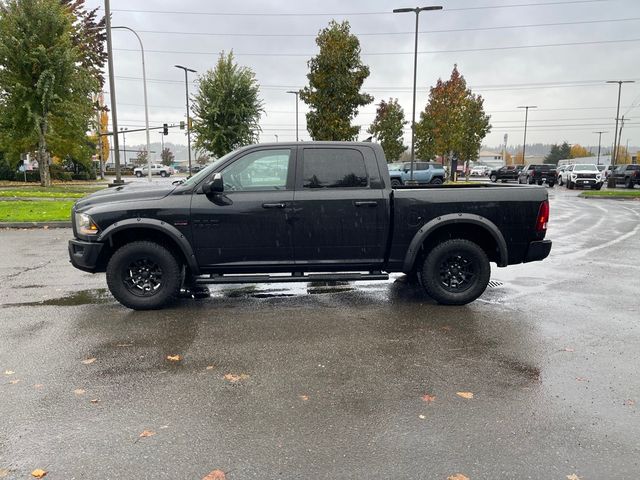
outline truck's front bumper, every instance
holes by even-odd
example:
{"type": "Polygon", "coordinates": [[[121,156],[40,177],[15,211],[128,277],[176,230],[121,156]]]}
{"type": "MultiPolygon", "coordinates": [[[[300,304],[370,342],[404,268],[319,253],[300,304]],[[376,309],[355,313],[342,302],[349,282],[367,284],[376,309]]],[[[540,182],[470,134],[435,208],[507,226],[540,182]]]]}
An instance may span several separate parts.
{"type": "Polygon", "coordinates": [[[524,262],[530,262],[543,260],[545,258],[549,255],[552,245],[552,240],[543,240],[541,241],[535,241],[530,243],[527,252],[524,262]]]}
{"type": "Polygon", "coordinates": [[[70,260],[74,267],[87,272],[95,273],[97,269],[97,261],[104,244],[97,242],[87,242],[75,239],[70,240],[68,245],[70,260]]]}

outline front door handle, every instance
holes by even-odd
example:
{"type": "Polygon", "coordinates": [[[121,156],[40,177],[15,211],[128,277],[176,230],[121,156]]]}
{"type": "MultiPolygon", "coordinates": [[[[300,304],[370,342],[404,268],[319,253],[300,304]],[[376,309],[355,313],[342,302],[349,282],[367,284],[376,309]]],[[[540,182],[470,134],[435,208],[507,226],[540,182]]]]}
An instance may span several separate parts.
{"type": "Polygon", "coordinates": [[[286,205],[285,203],[263,203],[262,206],[263,208],[270,209],[276,208],[277,209],[283,209],[287,206],[286,205]]]}
{"type": "Polygon", "coordinates": [[[357,207],[363,207],[361,206],[370,207],[376,207],[378,206],[378,202],[376,201],[355,201],[354,204],[357,207]]]}

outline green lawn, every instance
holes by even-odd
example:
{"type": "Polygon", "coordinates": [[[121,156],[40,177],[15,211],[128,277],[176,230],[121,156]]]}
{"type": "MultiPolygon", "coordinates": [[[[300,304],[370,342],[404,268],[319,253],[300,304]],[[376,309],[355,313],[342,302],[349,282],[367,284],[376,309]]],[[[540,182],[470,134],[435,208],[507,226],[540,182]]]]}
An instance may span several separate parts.
{"type": "Polygon", "coordinates": [[[70,217],[71,209],[74,203],[73,201],[0,201],[0,222],[23,222],[46,221],[70,221],[70,217]]]}
{"type": "Polygon", "coordinates": [[[626,189],[618,188],[620,189],[600,190],[591,190],[582,192],[580,196],[585,197],[596,197],[629,198],[640,198],[640,189],[626,189]]]}
{"type": "Polygon", "coordinates": [[[87,193],[75,192],[45,191],[30,190],[7,189],[5,190],[0,190],[0,197],[36,198],[83,198],[87,193]]]}

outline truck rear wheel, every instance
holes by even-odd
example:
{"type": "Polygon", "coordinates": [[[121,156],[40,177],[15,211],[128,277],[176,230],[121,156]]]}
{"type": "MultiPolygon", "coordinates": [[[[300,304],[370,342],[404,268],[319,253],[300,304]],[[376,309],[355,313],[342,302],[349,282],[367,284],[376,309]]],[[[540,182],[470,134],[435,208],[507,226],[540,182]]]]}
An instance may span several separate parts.
{"type": "Polygon", "coordinates": [[[182,271],[180,263],[168,249],[157,243],[149,241],[138,241],[124,245],[115,252],[109,261],[106,271],[107,285],[114,297],[123,305],[134,310],[145,310],[160,309],[178,297],[182,281],[182,271]]]}
{"type": "Polygon", "coordinates": [[[490,181],[494,183],[498,182],[497,181],[497,175],[493,174],[490,177],[490,181]]]}
{"type": "Polygon", "coordinates": [[[391,180],[391,187],[398,187],[402,186],[402,182],[398,179],[394,179],[396,178],[392,179],[391,180]]]}
{"type": "Polygon", "coordinates": [[[442,178],[440,177],[434,177],[431,181],[430,183],[433,184],[442,184],[443,182],[442,178]]]}
{"type": "Polygon", "coordinates": [[[483,249],[474,242],[463,239],[451,239],[438,245],[429,252],[425,259],[420,272],[423,287],[428,294],[439,303],[447,305],[463,305],[471,302],[479,297],[486,290],[490,277],[490,266],[488,258],[483,249]]]}

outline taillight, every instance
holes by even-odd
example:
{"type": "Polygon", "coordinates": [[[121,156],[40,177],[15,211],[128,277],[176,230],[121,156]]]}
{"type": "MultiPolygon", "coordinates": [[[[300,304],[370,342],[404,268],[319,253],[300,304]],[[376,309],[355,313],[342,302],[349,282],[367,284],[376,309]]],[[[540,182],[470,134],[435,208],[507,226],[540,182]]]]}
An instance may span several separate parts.
{"type": "Polygon", "coordinates": [[[547,223],[549,219],[549,205],[548,200],[544,200],[540,205],[538,214],[536,222],[536,232],[542,232],[546,231],[547,227],[547,223]]]}

